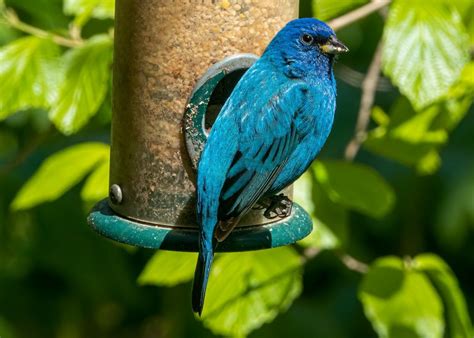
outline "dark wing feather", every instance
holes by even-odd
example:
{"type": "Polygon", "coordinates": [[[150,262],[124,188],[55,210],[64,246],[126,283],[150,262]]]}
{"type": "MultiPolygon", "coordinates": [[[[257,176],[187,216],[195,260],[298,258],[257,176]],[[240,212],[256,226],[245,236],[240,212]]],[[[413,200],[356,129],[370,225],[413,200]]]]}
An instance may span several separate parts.
{"type": "Polygon", "coordinates": [[[249,116],[244,120],[242,128],[244,134],[240,143],[239,148],[226,175],[226,179],[220,194],[218,218],[220,222],[216,228],[215,237],[220,241],[224,240],[236,225],[242,216],[246,214],[250,209],[270,188],[298,144],[298,135],[294,120],[295,115],[301,110],[303,103],[302,97],[304,93],[300,88],[293,88],[279,95],[274,96],[260,113],[253,116],[249,116]]]}

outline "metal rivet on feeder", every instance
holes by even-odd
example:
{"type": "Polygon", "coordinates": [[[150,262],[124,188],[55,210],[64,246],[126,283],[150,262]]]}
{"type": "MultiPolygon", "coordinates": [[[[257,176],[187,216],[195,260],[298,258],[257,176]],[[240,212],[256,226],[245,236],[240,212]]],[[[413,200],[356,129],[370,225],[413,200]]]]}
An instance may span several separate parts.
{"type": "MultiPolygon", "coordinates": [[[[298,0],[249,0],[236,1],[238,7],[222,6],[222,2],[213,0],[185,1],[143,0],[139,2],[132,0],[124,0],[116,2],[115,50],[110,182],[110,198],[99,203],[89,216],[89,222],[96,231],[114,240],[143,247],[182,251],[197,251],[198,231],[195,215],[195,167],[213,121],[238,80],[258,57],[251,54],[238,54],[245,51],[260,54],[275,33],[298,14],[298,0]]],[[[218,251],[238,251],[268,248],[290,244],[306,236],[312,229],[311,220],[302,208],[294,204],[291,215],[283,219],[266,219],[262,210],[254,210],[245,217],[227,239],[218,246],[218,251]]],[[[284,191],[291,196],[291,187],[284,191]]]]}
{"type": "Polygon", "coordinates": [[[116,184],[112,184],[110,187],[109,192],[109,199],[111,203],[116,204],[120,204],[122,201],[123,196],[122,193],[120,186],[116,184]]]}

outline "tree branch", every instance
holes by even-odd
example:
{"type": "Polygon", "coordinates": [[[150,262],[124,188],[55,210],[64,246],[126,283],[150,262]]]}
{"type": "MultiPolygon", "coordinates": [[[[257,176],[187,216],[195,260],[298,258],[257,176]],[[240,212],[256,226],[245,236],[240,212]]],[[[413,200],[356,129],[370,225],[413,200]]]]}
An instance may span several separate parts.
{"type": "MultiPolygon", "coordinates": [[[[345,159],[351,161],[354,159],[367,135],[367,128],[369,124],[371,111],[374,101],[380,75],[383,44],[381,40],[377,47],[367,73],[362,83],[362,94],[354,136],[348,144],[345,151],[345,159]]],[[[329,24],[335,31],[350,24],[386,6],[392,1],[388,0],[372,0],[372,2],[336,19],[332,20],[329,24]]],[[[369,266],[346,253],[340,252],[338,256],[342,263],[350,270],[363,274],[369,272],[369,266]]]]}
{"type": "Polygon", "coordinates": [[[381,63],[383,43],[379,42],[370,65],[366,76],[362,84],[362,94],[354,136],[348,144],[345,151],[345,156],[346,160],[352,161],[357,154],[363,141],[364,141],[367,135],[367,129],[370,119],[371,109],[373,105],[381,68],[381,63]]]}
{"type": "Polygon", "coordinates": [[[371,2],[352,11],[346,14],[332,20],[328,22],[328,25],[336,31],[361,19],[367,16],[376,11],[377,11],[390,4],[391,0],[372,0],[371,2]]]}
{"type": "Polygon", "coordinates": [[[66,47],[70,48],[77,47],[83,44],[83,40],[79,38],[80,39],[72,39],[46,31],[36,27],[30,25],[21,21],[13,9],[7,9],[3,14],[4,19],[9,26],[13,28],[28,34],[41,38],[50,39],[57,44],[66,47]]]}

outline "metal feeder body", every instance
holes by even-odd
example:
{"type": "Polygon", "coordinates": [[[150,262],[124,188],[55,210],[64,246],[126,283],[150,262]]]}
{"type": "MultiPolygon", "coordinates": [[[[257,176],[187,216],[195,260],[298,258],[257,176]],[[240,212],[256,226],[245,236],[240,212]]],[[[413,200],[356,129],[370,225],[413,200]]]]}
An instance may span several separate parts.
{"type": "MultiPolygon", "coordinates": [[[[259,55],[275,34],[288,22],[298,16],[298,0],[210,0],[180,1],[158,0],[122,0],[116,2],[115,41],[110,182],[110,197],[98,203],[87,219],[97,232],[116,241],[147,248],[181,251],[198,251],[198,230],[195,212],[195,168],[208,133],[217,114],[239,79],[257,58],[253,53],[259,55]]],[[[240,251],[270,248],[290,244],[305,237],[312,229],[311,217],[295,203],[291,215],[283,219],[270,220],[264,217],[262,210],[254,210],[248,214],[226,240],[218,246],[218,251],[240,251]]],[[[291,186],[283,192],[291,196],[291,186]]]]}

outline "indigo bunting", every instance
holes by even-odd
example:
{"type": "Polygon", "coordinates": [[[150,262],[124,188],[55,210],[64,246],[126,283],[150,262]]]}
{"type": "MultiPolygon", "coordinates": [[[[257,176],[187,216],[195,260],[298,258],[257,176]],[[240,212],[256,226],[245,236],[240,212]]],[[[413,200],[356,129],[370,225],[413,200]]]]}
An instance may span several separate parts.
{"type": "MultiPolygon", "coordinates": [[[[214,123],[198,164],[197,185],[197,216],[200,227],[199,254],[194,279],[192,302],[193,312],[202,313],[206,289],[216,243],[223,241],[241,219],[260,199],[273,196],[301,176],[318,154],[329,135],[333,122],[336,103],[336,86],[333,71],[335,54],[349,51],[347,47],[337,39],[333,30],[323,22],[312,18],[292,20],[274,37],[259,60],[246,71],[233,90],[214,123]]],[[[281,195],[274,199],[264,215],[282,212],[281,204],[290,202],[281,195]]]]}

